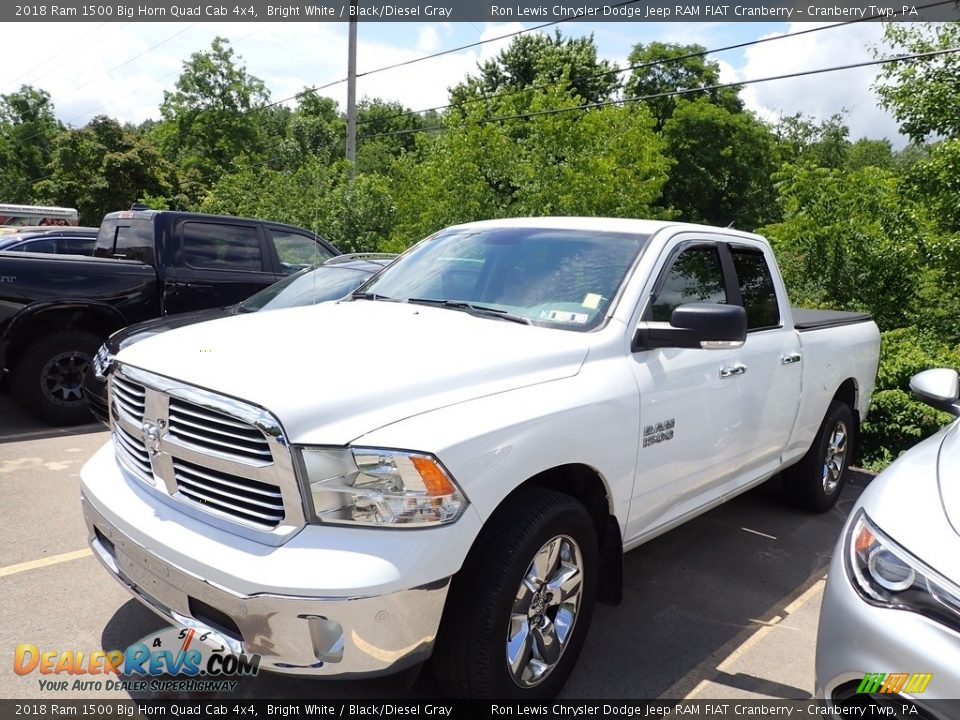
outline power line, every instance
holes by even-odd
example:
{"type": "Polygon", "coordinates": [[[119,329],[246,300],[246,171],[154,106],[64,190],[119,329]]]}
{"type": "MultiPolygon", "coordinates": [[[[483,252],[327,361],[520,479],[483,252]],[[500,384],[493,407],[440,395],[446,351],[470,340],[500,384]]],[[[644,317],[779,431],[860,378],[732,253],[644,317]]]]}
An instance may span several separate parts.
{"type": "MultiPolygon", "coordinates": [[[[587,76],[581,79],[592,80],[642,69],[676,63],[681,61],[758,45],[851,25],[867,21],[884,20],[905,13],[901,11],[886,15],[872,15],[786,34],[773,36],[685,54],[669,58],[641,62],[620,69],[605,71],[587,76]]],[[[358,125],[439,111],[494,99],[499,99],[541,89],[552,87],[553,83],[543,83],[538,85],[534,84],[518,89],[470,98],[461,101],[419,110],[404,111],[387,117],[358,121],[358,125]]],[[[957,0],[942,0],[924,5],[914,6],[917,11],[939,6],[956,4],[957,0]]]]}
{"type": "MultiPolygon", "coordinates": [[[[367,76],[406,66],[480,46],[497,41],[536,31],[544,28],[584,17],[580,14],[575,14],[568,17],[486,39],[403,61],[380,67],[357,74],[358,78],[367,76]]],[[[308,88],[290,96],[253,109],[266,109],[345,82],[348,80],[344,77],[319,86],[308,88]]],[[[616,8],[637,3],[642,0],[626,0],[610,7],[616,8]]]]}
{"type": "MultiPolygon", "coordinates": [[[[478,124],[528,118],[614,106],[643,101],[678,96],[700,92],[757,84],[773,81],[859,68],[935,57],[960,52],[960,47],[946,49],[840,65],[801,71],[734,82],[715,84],[621,99],[584,104],[563,108],[559,108],[486,118],[477,122],[478,124]]],[[[442,124],[423,128],[396,131],[360,136],[364,139],[404,135],[446,129],[442,124]]]]}
{"type": "MultiPolygon", "coordinates": [[[[583,104],[575,106],[486,118],[477,122],[479,124],[557,114],[606,107],[727,88],[737,87],[779,80],[878,65],[922,59],[960,52],[960,46],[941,50],[894,57],[807,70],[728,83],[721,83],[615,100],[583,104]]],[[[428,127],[364,135],[359,136],[358,139],[371,139],[445,130],[446,126],[436,125],[428,127]]],[[[248,164],[244,167],[255,168],[283,159],[283,156],[275,156],[265,160],[248,164]]]]}
{"type": "MultiPolygon", "coordinates": [[[[76,43],[72,43],[44,59],[16,77],[8,81],[12,87],[15,83],[29,75],[52,60],[70,51],[76,51],[76,47],[109,23],[104,22],[99,24],[86,34],[79,39],[76,43]]],[[[50,71],[39,77],[34,79],[34,82],[50,74],[50,71]]],[[[119,29],[129,24],[125,22],[119,29]]]]}

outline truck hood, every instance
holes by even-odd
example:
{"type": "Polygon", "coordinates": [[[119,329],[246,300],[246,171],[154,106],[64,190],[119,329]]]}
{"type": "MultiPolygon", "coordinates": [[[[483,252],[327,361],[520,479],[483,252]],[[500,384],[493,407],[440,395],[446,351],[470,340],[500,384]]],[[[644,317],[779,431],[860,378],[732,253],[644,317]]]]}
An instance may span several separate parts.
{"type": "Polygon", "coordinates": [[[190,325],[148,338],[119,352],[116,361],[258,405],[278,417],[291,443],[342,445],[378,428],[421,413],[484,396],[576,375],[587,355],[591,339],[589,334],[523,325],[454,310],[380,301],[354,301],[243,315],[190,325]]]}

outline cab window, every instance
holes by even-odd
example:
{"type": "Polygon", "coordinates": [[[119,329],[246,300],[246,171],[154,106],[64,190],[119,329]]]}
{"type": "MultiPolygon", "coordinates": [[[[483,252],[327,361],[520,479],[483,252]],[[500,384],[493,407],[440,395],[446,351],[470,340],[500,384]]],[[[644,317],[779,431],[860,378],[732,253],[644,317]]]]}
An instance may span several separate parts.
{"type": "Polygon", "coordinates": [[[203,222],[185,222],[182,226],[183,250],[183,261],[192,268],[232,271],[263,271],[263,263],[259,234],[257,227],[203,222]]]}
{"type": "Polygon", "coordinates": [[[771,274],[764,253],[758,249],[741,247],[732,247],[731,252],[744,307],[747,313],[748,331],[771,328],[780,326],[780,316],[777,298],[771,274]]]}
{"type": "Polygon", "coordinates": [[[680,305],[688,303],[728,303],[719,251],[715,246],[695,246],[683,250],[673,261],[658,292],[652,305],[652,321],[669,322],[674,309],[680,305]]]}

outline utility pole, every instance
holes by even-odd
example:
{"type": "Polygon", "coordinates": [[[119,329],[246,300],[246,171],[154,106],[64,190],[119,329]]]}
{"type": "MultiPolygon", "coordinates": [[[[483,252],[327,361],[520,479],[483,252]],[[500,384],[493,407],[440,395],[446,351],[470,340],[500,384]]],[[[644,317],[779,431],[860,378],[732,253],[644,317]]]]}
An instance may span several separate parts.
{"type": "MultiPolygon", "coordinates": [[[[354,164],[356,160],[356,71],[357,17],[356,12],[358,0],[351,0],[351,14],[349,22],[348,41],[348,71],[347,100],[347,122],[346,155],[347,160],[354,164]]],[[[356,173],[353,164],[350,171],[352,179],[356,173]]]]}

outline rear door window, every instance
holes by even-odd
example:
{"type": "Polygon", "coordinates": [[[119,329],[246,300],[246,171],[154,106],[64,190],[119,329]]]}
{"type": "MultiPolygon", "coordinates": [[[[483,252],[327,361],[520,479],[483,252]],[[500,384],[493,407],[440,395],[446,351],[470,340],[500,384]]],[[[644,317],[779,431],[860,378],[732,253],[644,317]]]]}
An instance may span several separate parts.
{"type": "Polygon", "coordinates": [[[263,257],[259,232],[256,226],[251,226],[192,221],[188,221],[181,225],[183,263],[193,268],[230,271],[250,271],[259,272],[264,270],[263,257]]]}
{"type": "Polygon", "coordinates": [[[773,280],[764,253],[758,249],[733,246],[731,252],[734,266],[736,271],[744,308],[747,314],[748,330],[755,330],[780,327],[780,314],[773,280]]]}

